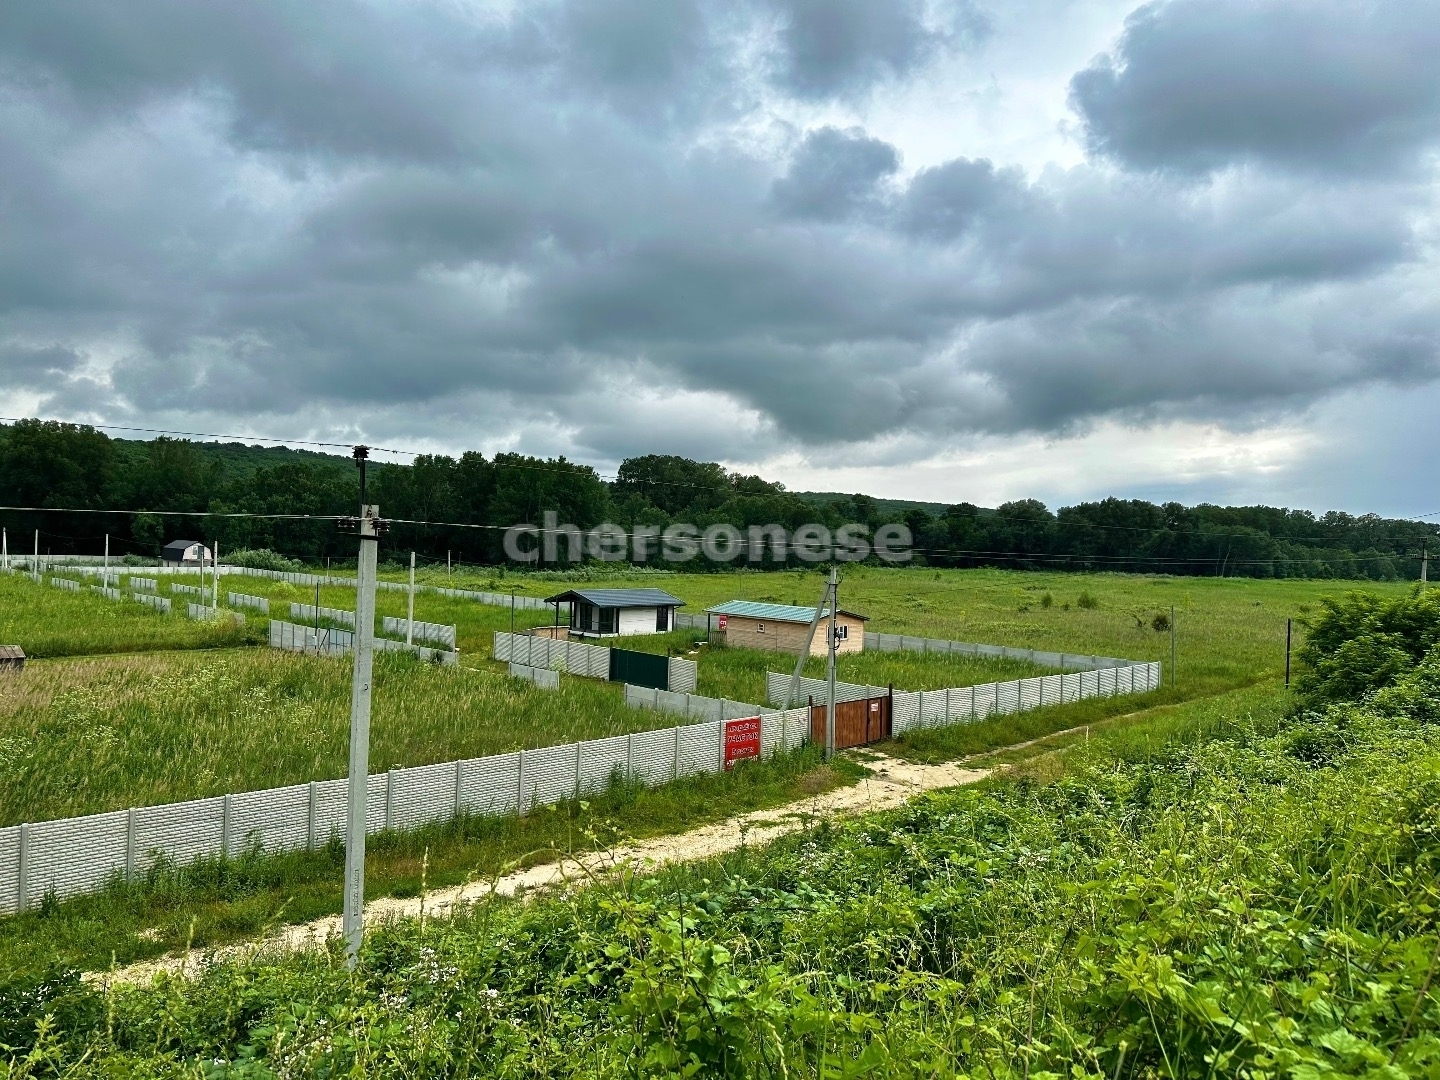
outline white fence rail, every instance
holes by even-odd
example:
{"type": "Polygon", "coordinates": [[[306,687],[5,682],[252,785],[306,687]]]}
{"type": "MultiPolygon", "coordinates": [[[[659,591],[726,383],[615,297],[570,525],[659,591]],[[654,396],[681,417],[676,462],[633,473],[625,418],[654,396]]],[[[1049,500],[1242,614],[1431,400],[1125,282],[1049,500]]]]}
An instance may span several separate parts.
{"type": "MultiPolygon", "coordinates": [[[[456,649],[456,626],[452,624],[440,624],[415,620],[413,624],[413,637],[418,640],[423,639],[448,646],[452,651],[456,649]]],[[[383,616],[382,621],[382,629],[384,633],[405,635],[410,624],[406,618],[383,616]]]]}
{"type": "MultiPolygon", "coordinates": [[[[256,846],[268,852],[313,848],[344,832],[347,781],[337,779],[0,829],[0,914],[31,908],[49,894],[61,899],[103,888],[111,882],[141,877],[161,859],[181,865],[197,858],[232,855],[256,846]]],[[[724,725],[717,722],[639,732],[610,738],[374,774],[368,781],[367,831],[404,830],[449,820],[461,814],[492,815],[511,814],[604,791],[617,774],[653,786],[691,775],[721,772],[724,758],[724,725]]],[[[763,716],[761,752],[764,757],[804,742],[809,727],[805,709],[763,716]]]]}
{"type": "Polygon", "coordinates": [[[963,642],[904,635],[867,632],[864,638],[865,650],[932,652],[1023,660],[1042,666],[1066,669],[1092,670],[1097,668],[1133,665],[1135,661],[1118,658],[963,642]]]}

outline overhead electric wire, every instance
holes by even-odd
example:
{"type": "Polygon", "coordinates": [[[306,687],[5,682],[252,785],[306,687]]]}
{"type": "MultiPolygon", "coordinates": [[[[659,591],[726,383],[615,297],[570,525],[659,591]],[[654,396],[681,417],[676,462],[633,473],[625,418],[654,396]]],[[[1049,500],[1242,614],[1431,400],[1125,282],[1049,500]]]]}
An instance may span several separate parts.
{"type": "MultiPolygon", "coordinates": [[[[1300,542],[1334,542],[1337,538],[1329,535],[1299,536],[1261,532],[1184,531],[1161,526],[1123,526],[1062,519],[1058,515],[1053,518],[1006,518],[1006,524],[1030,525],[1185,536],[1202,535],[1207,538],[1252,539],[1259,537],[1300,542]]],[[[133,426],[26,418],[0,417],[0,423],[14,423],[32,420],[109,430],[130,431],[187,437],[272,443],[283,446],[290,444],[350,449],[359,444],[299,439],[189,432],[133,426]]],[[[602,473],[590,466],[567,462],[562,465],[528,465],[491,458],[486,464],[498,467],[569,475],[588,470],[605,483],[619,483],[621,478],[602,473]]],[[[646,480],[633,482],[640,487],[664,487],[691,490],[715,490],[706,485],[668,481],[646,480]]],[[[236,517],[251,516],[262,517],[271,515],[211,514],[204,512],[114,511],[119,513],[176,514],[188,513],[192,516],[236,517]]],[[[365,444],[370,450],[414,457],[425,456],[431,452],[381,447],[365,444]]],[[[458,527],[504,529],[508,526],[475,526],[456,523],[435,523],[389,519],[398,523],[439,525],[443,527],[458,527]]],[[[1372,541],[1412,541],[1413,537],[1380,536],[1366,538],[1372,541]]],[[[1387,520],[1422,521],[1427,518],[1440,516],[1438,511],[1408,518],[1387,520]]],[[[322,519],[325,515],[294,515],[322,519]]],[[[57,509],[0,507],[0,509],[57,509]]],[[[88,512],[72,510],[64,512],[88,512]]]]}

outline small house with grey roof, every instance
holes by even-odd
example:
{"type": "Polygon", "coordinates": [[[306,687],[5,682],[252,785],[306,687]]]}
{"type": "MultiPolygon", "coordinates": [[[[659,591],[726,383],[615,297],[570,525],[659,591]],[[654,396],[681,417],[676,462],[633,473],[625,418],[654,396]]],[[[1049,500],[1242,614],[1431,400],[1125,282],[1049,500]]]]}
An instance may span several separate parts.
{"type": "Polygon", "coordinates": [[[548,598],[544,602],[558,605],[569,604],[569,631],[572,636],[589,636],[593,637],[663,633],[674,628],[674,612],[686,602],[663,590],[651,588],[627,589],[573,589],[548,598]]]}
{"type": "MultiPolygon", "coordinates": [[[[798,654],[804,647],[809,625],[815,618],[816,608],[780,604],[735,600],[707,609],[712,632],[718,640],[729,646],[773,650],[798,654]]],[[[864,630],[868,617],[837,608],[837,653],[860,652],[864,647],[864,630]]],[[[811,655],[827,655],[825,628],[819,627],[810,645],[811,655]]],[[[828,608],[822,615],[828,625],[828,608]]]]}

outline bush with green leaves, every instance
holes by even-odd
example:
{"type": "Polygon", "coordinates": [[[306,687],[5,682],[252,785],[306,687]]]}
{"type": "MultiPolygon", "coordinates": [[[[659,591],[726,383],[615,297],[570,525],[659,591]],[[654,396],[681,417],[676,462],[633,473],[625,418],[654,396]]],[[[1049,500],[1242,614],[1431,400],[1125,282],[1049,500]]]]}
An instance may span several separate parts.
{"type": "Polygon", "coordinates": [[[305,564],[295,559],[289,558],[275,551],[265,548],[252,549],[244,548],[221,553],[221,563],[243,567],[276,571],[298,572],[306,570],[305,564]]]}
{"type": "Polygon", "coordinates": [[[1307,638],[1297,654],[1302,666],[1296,685],[1305,702],[1312,707],[1328,702],[1355,700],[1389,685],[1417,666],[1440,641],[1440,598],[1434,593],[1416,591],[1408,595],[1388,599],[1365,593],[1351,593],[1339,599],[1323,598],[1320,613],[1306,622],[1307,638]]]}

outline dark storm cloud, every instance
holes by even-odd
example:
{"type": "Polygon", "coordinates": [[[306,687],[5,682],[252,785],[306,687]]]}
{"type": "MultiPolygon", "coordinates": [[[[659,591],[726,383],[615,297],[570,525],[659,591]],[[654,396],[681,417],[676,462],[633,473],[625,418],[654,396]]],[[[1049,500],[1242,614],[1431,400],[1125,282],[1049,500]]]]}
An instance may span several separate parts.
{"type": "Polygon", "coordinates": [[[1117,50],[1073,77],[1071,98],[1083,118],[1090,148],[1130,166],[1197,171],[1244,161],[1270,161],[1290,166],[1349,172],[1384,172],[1408,161],[1440,136],[1440,0],[1267,0],[1172,0],[1145,5],[1129,18],[1117,50]]]}
{"type": "Polygon", "coordinates": [[[773,198],[782,212],[794,217],[840,220],[877,205],[880,200],[879,183],[899,169],[899,155],[895,148],[884,141],[867,136],[861,129],[839,130],[831,126],[809,132],[791,159],[788,170],[773,186],[773,198]]]}
{"type": "Polygon", "coordinates": [[[844,96],[917,75],[976,41],[975,9],[951,4],[571,0],[482,15],[448,3],[391,6],[347,3],[52,5],[29,0],[0,8],[0,386],[44,390],[53,411],[248,417],[368,416],[391,432],[484,432],[548,450],[611,455],[658,450],[732,456],[909,434],[920,444],[974,431],[1066,430],[1102,416],[1231,415],[1380,382],[1412,384],[1433,378],[1439,322],[1424,228],[1435,212],[1433,187],[1413,156],[1436,120],[1400,64],[1367,66],[1354,58],[1391,48],[1409,7],[1324,8],[1301,54],[1343,72],[1363,120],[1338,120],[1278,61],[1269,83],[1241,48],[1231,88],[1221,46],[1261,21],[1292,25],[1288,3],[1146,7],[1126,27],[1113,64],[1089,68],[1073,85],[1097,160],[1032,176],[1003,162],[963,156],[903,175],[899,149],[865,129],[819,125],[764,139],[775,90],[808,99],[844,96]],[[1211,59],[1173,56],[1179,25],[1211,59]],[[1334,147],[1365,145],[1375,160],[1360,171],[1334,147]],[[1185,72],[1211,70],[1210,109],[1185,72]],[[1243,160],[1249,168],[1205,175],[1197,165],[1243,160]],[[1197,125],[1198,158],[1185,156],[1184,124],[1197,125]],[[1308,138],[1269,138],[1294,121],[1308,138]]]}

